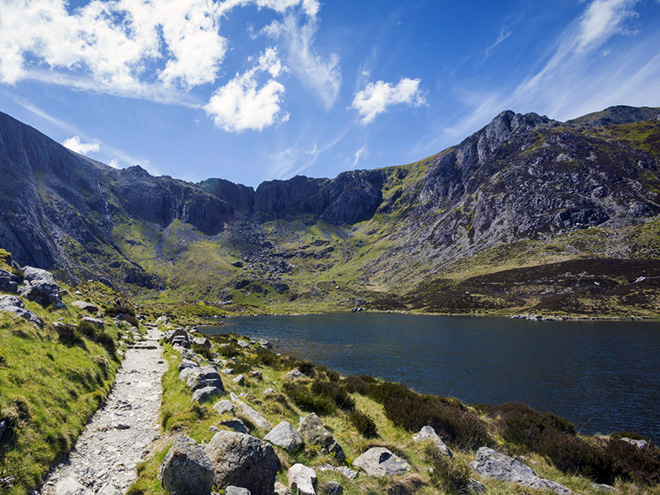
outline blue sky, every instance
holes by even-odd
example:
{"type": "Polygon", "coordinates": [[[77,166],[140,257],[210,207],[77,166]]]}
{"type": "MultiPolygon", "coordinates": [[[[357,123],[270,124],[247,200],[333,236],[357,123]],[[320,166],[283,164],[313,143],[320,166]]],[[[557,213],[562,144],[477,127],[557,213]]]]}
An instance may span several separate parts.
{"type": "Polygon", "coordinates": [[[0,0],[0,110],[33,126],[72,149],[119,168],[139,164],[154,174],[194,181],[216,176],[254,186],[265,180],[303,175],[332,178],[344,170],[380,167],[414,162],[459,142],[505,109],[543,114],[561,121],[617,104],[660,106],[660,2],[656,0],[513,0],[508,2],[423,0],[116,0],[110,1],[0,0]]]}

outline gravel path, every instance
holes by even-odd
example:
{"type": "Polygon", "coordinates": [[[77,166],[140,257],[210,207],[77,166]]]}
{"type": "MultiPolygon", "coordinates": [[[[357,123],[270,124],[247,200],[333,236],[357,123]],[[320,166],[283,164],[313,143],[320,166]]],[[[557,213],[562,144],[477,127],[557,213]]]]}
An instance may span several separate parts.
{"type": "Polygon", "coordinates": [[[163,335],[158,330],[149,329],[146,341],[138,342],[134,348],[128,349],[121,368],[117,374],[116,383],[106,402],[96,413],[77,442],[67,461],[61,464],[52,472],[41,491],[42,495],[90,495],[97,492],[103,495],[121,495],[137,477],[136,466],[148,453],[152,445],[159,437],[158,421],[162,390],[161,376],[167,368],[162,356],[162,350],[157,341],[163,335]]]}

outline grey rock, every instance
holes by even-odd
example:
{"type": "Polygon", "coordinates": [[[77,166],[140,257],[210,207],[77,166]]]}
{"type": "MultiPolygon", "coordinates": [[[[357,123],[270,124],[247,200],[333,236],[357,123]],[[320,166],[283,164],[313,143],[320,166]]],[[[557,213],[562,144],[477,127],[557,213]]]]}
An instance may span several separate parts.
{"type": "Polygon", "coordinates": [[[184,382],[188,382],[187,381],[188,376],[195,370],[200,369],[202,368],[197,367],[193,368],[184,368],[180,371],[179,376],[179,380],[184,382]]]}
{"type": "Polygon", "coordinates": [[[244,348],[249,348],[250,346],[250,345],[247,341],[241,340],[239,340],[237,344],[241,347],[244,348]]]}
{"type": "Polygon", "coordinates": [[[239,385],[243,385],[244,384],[246,380],[244,376],[243,374],[239,375],[232,380],[235,383],[239,385]]]}
{"type": "Polygon", "coordinates": [[[288,471],[288,482],[289,486],[293,492],[302,495],[316,495],[315,486],[317,482],[317,477],[315,471],[311,468],[299,463],[292,466],[288,471]]]}
{"type": "Polygon", "coordinates": [[[224,386],[222,381],[220,375],[215,368],[211,366],[209,366],[202,368],[195,368],[186,376],[186,385],[189,390],[194,391],[208,386],[216,387],[224,391],[224,386]]]}
{"type": "Polygon", "coordinates": [[[193,392],[192,402],[196,402],[203,403],[211,401],[215,398],[224,394],[225,392],[224,390],[217,387],[211,386],[206,386],[193,392]]]}
{"type": "Polygon", "coordinates": [[[325,491],[326,495],[342,495],[344,490],[343,489],[342,485],[335,481],[329,481],[326,486],[325,491]]]}
{"type": "Polygon", "coordinates": [[[291,424],[285,421],[282,421],[267,434],[264,438],[264,440],[269,442],[288,451],[293,451],[299,449],[304,445],[302,437],[291,424]]]}
{"type": "Polygon", "coordinates": [[[340,466],[335,469],[335,470],[348,478],[352,480],[357,476],[358,472],[351,469],[345,466],[340,466]]]}
{"type": "Polygon", "coordinates": [[[196,362],[189,359],[183,359],[181,363],[179,364],[178,368],[180,372],[185,369],[190,368],[197,368],[200,366],[196,362]]]}
{"type": "Polygon", "coordinates": [[[290,489],[281,483],[280,482],[276,482],[274,488],[274,494],[279,495],[292,495],[292,493],[290,489]]]}
{"type": "Polygon", "coordinates": [[[225,490],[225,495],[251,495],[251,493],[248,489],[241,487],[232,486],[228,486],[225,490]]]}
{"type": "Polygon", "coordinates": [[[264,430],[268,430],[272,429],[272,424],[264,418],[261,414],[234,395],[232,399],[236,404],[240,413],[247,417],[256,426],[264,430]]]}
{"type": "Polygon", "coordinates": [[[326,428],[315,413],[314,412],[302,419],[299,426],[298,431],[306,444],[320,446],[323,453],[334,455],[337,460],[342,461],[345,459],[345,454],[341,446],[336,442],[334,438],[326,428]]]}
{"type": "Polygon", "coordinates": [[[17,276],[12,273],[2,269],[0,269],[0,291],[15,294],[17,293],[19,284],[21,283],[21,279],[17,276]]]}
{"type": "Polygon", "coordinates": [[[594,490],[603,492],[612,493],[617,491],[615,487],[606,484],[592,483],[591,485],[594,490]]]}
{"type": "Polygon", "coordinates": [[[96,313],[100,310],[99,309],[98,307],[91,303],[86,301],[79,300],[73,302],[72,305],[73,306],[81,310],[96,313]]]}
{"type": "Polygon", "coordinates": [[[261,393],[264,395],[266,395],[275,394],[275,390],[272,388],[267,388],[261,393]]]}
{"type": "Polygon", "coordinates": [[[626,437],[622,437],[621,440],[628,443],[641,449],[648,447],[648,441],[641,439],[634,439],[626,437]]]}
{"type": "Polygon", "coordinates": [[[23,268],[24,278],[24,285],[19,287],[18,291],[20,295],[38,303],[43,305],[54,304],[63,306],[60,293],[60,289],[51,273],[45,270],[33,267],[27,266],[23,268]]]}
{"type": "Polygon", "coordinates": [[[480,447],[477,452],[477,459],[469,464],[474,471],[483,476],[505,481],[516,483],[533,488],[552,490],[559,494],[566,495],[573,493],[569,489],[559,484],[540,477],[535,473],[533,469],[517,460],[486,447],[480,447]]]}
{"type": "Polygon", "coordinates": [[[228,375],[230,375],[234,373],[234,369],[230,368],[226,368],[221,371],[221,373],[228,375]]]}
{"type": "Polygon", "coordinates": [[[207,338],[203,337],[196,337],[192,339],[192,343],[194,344],[210,350],[211,348],[211,344],[209,340],[207,338]]]}
{"type": "Polygon", "coordinates": [[[100,330],[104,330],[105,329],[105,325],[103,321],[99,319],[86,316],[82,318],[82,322],[86,322],[90,323],[100,330]]]}
{"type": "Polygon", "coordinates": [[[379,477],[388,477],[404,473],[410,471],[411,467],[405,460],[397,456],[387,449],[382,447],[374,447],[361,454],[353,463],[354,466],[360,469],[370,476],[379,477]]]}
{"type": "Polygon", "coordinates": [[[255,378],[253,379],[261,380],[263,379],[263,375],[261,371],[257,370],[254,370],[249,372],[250,377],[255,378]]]}
{"type": "Polygon", "coordinates": [[[213,409],[219,414],[224,414],[233,413],[237,408],[232,402],[226,399],[224,399],[214,404],[213,409]]]}
{"type": "Polygon", "coordinates": [[[11,295],[0,295],[0,311],[8,312],[27,320],[39,326],[43,326],[41,320],[32,312],[26,309],[23,302],[19,297],[11,295]]]}
{"type": "Polygon", "coordinates": [[[246,488],[254,495],[272,495],[279,461],[272,447],[260,440],[249,435],[233,432],[217,432],[205,448],[213,466],[214,476],[214,484],[221,489],[232,485],[246,488]]]}
{"type": "Polygon", "coordinates": [[[288,381],[295,381],[299,379],[302,379],[307,378],[304,374],[297,369],[294,369],[289,372],[285,375],[285,379],[288,381]]]}
{"type": "Polygon", "coordinates": [[[122,495],[122,492],[118,489],[111,483],[106,483],[97,493],[97,495],[122,495]]]}
{"type": "Polygon", "coordinates": [[[91,493],[73,476],[69,476],[58,481],[55,487],[55,495],[85,495],[91,493]]]}
{"type": "Polygon", "coordinates": [[[203,447],[197,445],[195,441],[184,435],[179,435],[160,466],[159,475],[161,486],[173,495],[210,494],[213,483],[213,466],[203,447]]]}
{"type": "Polygon", "coordinates": [[[418,442],[429,440],[433,443],[437,451],[441,454],[450,457],[450,458],[454,456],[449,448],[436,433],[433,427],[429,426],[424,426],[418,434],[413,435],[413,441],[418,442]]]}
{"type": "Polygon", "coordinates": [[[226,420],[219,423],[221,425],[231,429],[232,430],[239,433],[248,434],[249,432],[245,424],[241,420],[237,419],[230,420],[226,420]]]}
{"type": "Polygon", "coordinates": [[[468,488],[472,493],[477,494],[482,494],[486,492],[487,491],[487,487],[482,483],[478,481],[471,478],[470,477],[468,484],[468,488]]]}

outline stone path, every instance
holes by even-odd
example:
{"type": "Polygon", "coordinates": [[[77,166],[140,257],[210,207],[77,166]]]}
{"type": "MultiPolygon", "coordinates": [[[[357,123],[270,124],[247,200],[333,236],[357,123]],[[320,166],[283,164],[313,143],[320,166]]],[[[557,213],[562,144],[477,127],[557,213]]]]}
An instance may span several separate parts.
{"type": "Polygon", "coordinates": [[[159,410],[162,391],[161,376],[167,368],[162,356],[162,350],[157,341],[163,334],[156,329],[149,329],[146,342],[139,342],[133,349],[128,349],[121,368],[116,376],[116,383],[105,404],[99,409],[78,440],[67,461],[61,464],[52,472],[41,491],[41,495],[89,495],[96,493],[103,495],[121,495],[137,477],[136,466],[149,451],[150,447],[159,437],[159,410]]]}

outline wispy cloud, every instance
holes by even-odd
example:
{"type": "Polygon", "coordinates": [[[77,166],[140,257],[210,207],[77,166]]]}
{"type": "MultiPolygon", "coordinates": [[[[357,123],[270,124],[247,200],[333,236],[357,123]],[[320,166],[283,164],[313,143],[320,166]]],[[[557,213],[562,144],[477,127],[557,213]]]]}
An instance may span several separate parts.
{"type": "Polygon", "coordinates": [[[61,144],[67,148],[77,153],[84,155],[95,153],[100,151],[100,146],[98,142],[83,143],[78,135],[76,135],[65,140],[61,144]]]}
{"type": "Polygon", "coordinates": [[[342,78],[338,55],[332,53],[325,59],[317,53],[312,40],[317,29],[317,22],[314,18],[305,23],[301,23],[300,17],[293,13],[285,16],[283,22],[275,21],[262,30],[262,33],[276,39],[284,39],[286,48],[286,61],[287,65],[306,87],[320,98],[326,110],[332,108],[337,99],[341,86],[342,78]]]}
{"type": "Polygon", "coordinates": [[[424,105],[426,101],[424,96],[419,87],[421,80],[417,79],[402,78],[396,86],[379,80],[375,83],[368,83],[364,90],[357,92],[351,106],[357,111],[362,123],[366,125],[374,121],[377,116],[388,110],[388,108],[394,105],[405,105],[414,107],[418,107],[424,105]]]}
{"type": "Polygon", "coordinates": [[[366,144],[365,144],[355,152],[354,159],[352,164],[351,169],[355,169],[360,161],[364,158],[367,158],[369,154],[368,149],[366,144]]]}

